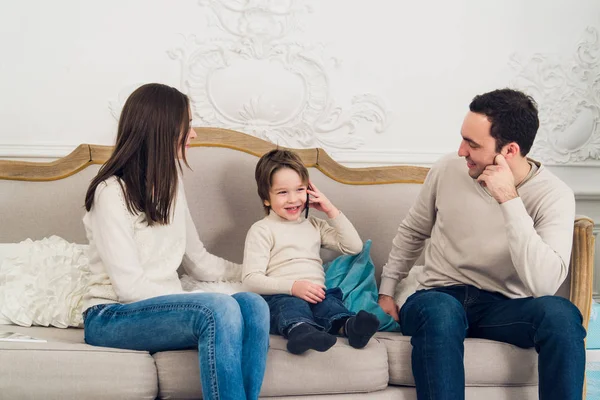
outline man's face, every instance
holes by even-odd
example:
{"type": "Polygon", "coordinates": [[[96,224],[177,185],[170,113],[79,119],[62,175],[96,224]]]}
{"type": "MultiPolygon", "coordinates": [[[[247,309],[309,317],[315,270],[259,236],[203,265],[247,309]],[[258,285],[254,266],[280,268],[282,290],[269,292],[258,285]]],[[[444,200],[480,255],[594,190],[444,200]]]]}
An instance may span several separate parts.
{"type": "Polygon", "coordinates": [[[498,154],[495,149],[496,143],[495,139],[490,134],[491,123],[485,115],[471,112],[468,112],[463,122],[461,131],[462,140],[458,150],[458,155],[465,158],[467,162],[468,172],[472,179],[477,179],[485,169],[489,165],[494,163],[495,156],[498,154]]]}

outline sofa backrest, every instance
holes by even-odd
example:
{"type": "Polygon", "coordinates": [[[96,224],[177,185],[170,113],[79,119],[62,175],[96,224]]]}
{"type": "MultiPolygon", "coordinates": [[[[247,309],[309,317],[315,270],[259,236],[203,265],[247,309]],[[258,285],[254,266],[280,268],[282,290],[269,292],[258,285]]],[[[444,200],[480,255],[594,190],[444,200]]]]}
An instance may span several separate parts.
{"type": "MultiPolygon", "coordinates": [[[[188,151],[187,156],[191,170],[184,169],[184,183],[191,212],[202,240],[210,252],[241,263],[246,232],[253,223],[265,215],[256,190],[254,170],[259,155],[275,147],[270,143],[239,132],[208,128],[197,128],[198,137],[188,151]]],[[[28,239],[39,239],[56,234],[71,242],[87,243],[82,222],[85,192],[91,180],[112,151],[111,147],[81,145],[73,154],[51,163],[0,162],[0,243],[13,243],[28,239]]],[[[372,239],[372,258],[379,271],[386,260],[398,225],[409,209],[427,172],[427,168],[413,167],[395,167],[348,169],[337,164],[320,149],[298,150],[309,170],[312,181],[352,220],[363,240],[372,239]]],[[[326,262],[336,255],[324,250],[323,258],[326,262]]],[[[315,215],[326,216],[314,210],[310,211],[315,215]]]]}
{"type": "MultiPolygon", "coordinates": [[[[211,147],[190,148],[190,165],[194,171],[184,175],[186,194],[191,212],[201,237],[207,248],[219,255],[225,256],[237,262],[242,260],[243,247],[246,233],[252,224],[265,216],[261,202],[258,196],[254,176],[254,170],[257,160],[256,156],[227,149],[211,147]]],[[[372,256],[376,266],[380,268],[386,260],[391,247],[391,243],[399,224],[411,205],[420,188],[421,184],[351,185],[338,182],[328,177],[315,167],[309,169],[310,176],[317,187],[352,221],[363,240],[372,239],[372,256]]],[[[336,255],[325,251],[322,255],[324,260],[330,259],[336,255]]],[[[311,209],[310,213],[325,219],[324,214],[311,209]]]]}
{"type": "MultiPolygon", "coordinates": [[[[238,132],[212,128],[197,128],[198,137],[188,152],[188,161],[192,170],[184,170],[184,183],[189,206],[201,238],[210,253],[241,263],[246,232],[253,223],[265,215],[256,190],[254,171],[258,156],[274,148],[273,144],[238,132]]],[[[0,161],[0,243],[14,243],[30,238],[34,240],[57,234],[70,242],[87,243],[82,221],[85,210],[83,206],[85,193],[89,183],[112,151],[111,147],[82,145],[70,155],[53,163],[33,163],[0,161]]],[[[427,168],[406,166],[348,169],[337,164],[321,149],[298,150],[309,171],[312,180],[353,223],[364,241],[372,239],[371,255],[377,270],[377,280],[391,248],[391,243],[399,224],[407,213],[419,191],[427,172],[427,168]]],[[[561,289],[561,294],[568,297],[570,287],[568,280],[561,289]]],[[[321,254],[326,262],[336,255],[325,251],[321,254]]]]}

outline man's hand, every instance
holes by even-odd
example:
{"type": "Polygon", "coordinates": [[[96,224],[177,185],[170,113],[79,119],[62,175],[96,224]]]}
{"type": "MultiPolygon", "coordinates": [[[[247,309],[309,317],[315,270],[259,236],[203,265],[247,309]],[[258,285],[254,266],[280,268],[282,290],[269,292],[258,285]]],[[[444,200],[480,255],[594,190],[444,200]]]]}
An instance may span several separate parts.
{"type": "Polygon", "coordinates": [[[495,156],[494,165],[488,165],[477,179],[478,182],[483,186],[487,188],[490,193],[499,204],[501,204],[517,197],[518,195],[515,185],[515,178],[505,158],[500,154],[495,156]]]}
{"type": "Polygon", "coordinates": [[[399,321],[398,311],[398,307],[395,302],[393,297],[386,295],[380,294],[378,301],[379,306],[383,309],[383,311],[393,317],[394,320],[399,321]]]}
{"type": "Polygon", "coordinates": [[[299,280],[293,283],[292,290],[292,295],[296,297],[300,298],[310,303],[315,304],[321,302],[325,299],[325,293],[324,286],[318,285],[309,281],[299,280]]]}

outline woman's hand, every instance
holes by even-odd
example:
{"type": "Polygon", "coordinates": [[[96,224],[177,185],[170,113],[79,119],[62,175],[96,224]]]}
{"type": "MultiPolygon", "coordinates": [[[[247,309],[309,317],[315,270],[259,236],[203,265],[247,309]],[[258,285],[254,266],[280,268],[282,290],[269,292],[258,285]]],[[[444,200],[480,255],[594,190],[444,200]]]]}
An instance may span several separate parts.
{"type": "Polygon", "coordinates": [[[306,192],[310,195],[309,200],[309,207],[310,207],[323,212],[327,215],[330,220],[338,216],[340,212],[322,192],[310,181],[306,192]]]}
{"type": "Polygon", "coordinates": [[[325,294],[324,286],[313,283],[309,281],[299,280],[293,283],[292,290],[292,295],[308,302],[314,304],[318,303],[324,300],[325,294]]]}

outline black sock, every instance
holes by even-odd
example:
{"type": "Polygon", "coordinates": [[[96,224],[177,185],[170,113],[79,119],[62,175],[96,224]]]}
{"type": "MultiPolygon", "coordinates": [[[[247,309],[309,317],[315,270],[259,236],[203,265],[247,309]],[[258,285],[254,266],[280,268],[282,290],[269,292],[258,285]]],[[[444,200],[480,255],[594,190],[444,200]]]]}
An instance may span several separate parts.
{"type": "Polygon", "coordinates": [[[324,352],[330,348],[336,343],[337,339],[336,337],[326,332],[321,331],[307,323],[300,323],[289,330],[287,347],[288,351],[293,354],[301,354],[310,349],[313,349],[320,352],[324,352]]]}
{"type": "Polygon", "coordinates": [[[345,325],[345,333],[348,338],[350,345],[355,348],[362,348],[366,346],[370,339],[377,331],[379,327],[379,321],[375,315],[362,310],[356,315],[348,319],[345,325]]]}

